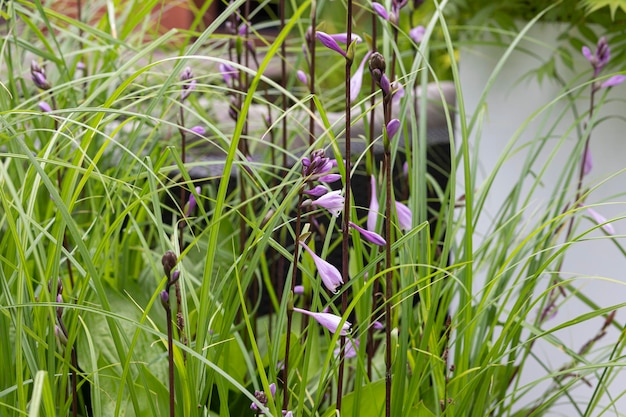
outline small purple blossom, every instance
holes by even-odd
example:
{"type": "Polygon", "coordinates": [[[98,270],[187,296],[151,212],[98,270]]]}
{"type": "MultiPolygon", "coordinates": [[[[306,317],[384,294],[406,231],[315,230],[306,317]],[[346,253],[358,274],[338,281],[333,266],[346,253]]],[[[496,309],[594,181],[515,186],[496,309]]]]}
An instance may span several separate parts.
{"type": "MultiPolygon", "coordinates": [[[[192,216],[191,215],[197,206],[197,202],[194,194],[192,192],[189,197],[186,213],[185,212],[186,217],[192,216]]],[[[200,186],[196,186],[195,189],[196,194],[200,195],[201,190],[200,186]]]]}
{"type": "Polygon", "coordinates": [[[411,29],[410,28],[409,35],[410,37],[414,42],[418,44],[419,43],[423,40],[425,32],[425,27],[421,25],[419,25],[415,27],[411,29]]]}
{"type": "Polygon", "coordinates": [[[611,223],[607,221],[607,219],[599,213],[590,207],[586,207],[586,210],[596,224],[600,225],[604,232],[609,235],[615,235],[615,229],[611,223]]]}
{"type": "Polygon", "coordinates": [[[303,285],[298,285],[294,286],[294,294],[299,295],[303,295],[305,291],[305,289],[303,285]]]}
{"type": "Polygon", "coordinates": [[[371,189],[370,198],[370,202],[367,219],[367,229],[372,232],[375,232],[378,218],[379,206],[376,187],[376,178],[372,175],[370,178],[371,189]]]}
{"type": "Polygon", "coordinates": [[[294,307],[293,311],[313,317],[318,323],[329,330],[332,334],[339,332],[340,335],[344,336],[349,334],[351,330],[351,324],[352,323],[345,321],[340,329],[339,326],[342,320],[343,319],[339,316],[329,313],[317,313],[302,309],[294,307]]]}
{"type": "Polygon", "coordinates": [[[345,57],[347,57],[346,51],[341,48],[335,39],[330,35],[324,32],[316,31],[316,36],[319,41],[326,47],[340,54],[345,57]]]}
{"type": "Polygon", "coordinates": [[[206,132],[206,129],[203,127],[199,125],[197,125],[190,128],[190,131],[200,136],[204,136],[206,132]]]}
{"type": "Polygon", "coordinates": [[[306,206],[310,205],[324,208],[328,210],[333,216],[337,217],[343,209],[344,203],[344,197],[341,193],[341,190],[336,190],[325,194],[315,200],[306,199],[301,205],[306,206]]]}
{"type": "Polygon", "coordinates": [[[379,321],[374,321],[372,324],[372,328],[376,330],[382,330],[384,329],[384,325],[379,321]]]}
{"type": "Polygon", "coordinates": [[[44,101],[40,101],[38,104],[38,106],[41,112],[48,113],[52,111],[51,107],[48,103],[44,101]]]}
{"type": "Polygon", "coordinates": [[[219,64],[219,70],[222,76],[225,83],[228,87],[232,87],[234,82],[238,77],[238,72],[232,65],[223,62],[219,64]]]}
{"type": "Polygon", "coordinates": [[[299,242],[300,244],[309,254],[312,257],[321,279],[327,289],[334,293],[338,292],[338,287],[344,283],[341,274],[337,268],[317,255],[303,242],[299,242]]]}
{"type": "Polygon", "coordinates": [[[318,178],[318,181],[322,182],[331,183],[335,182],[341,179],[342,178],[340,174],[336,174],[332,173],[334,174],[327,174],[322,176],[318,178]]]}
{"type": "Polygon", "coordinates": [[[30,70],[31,74],[31,78],[33,82],[36,86],[42,90],[47,90],[51,88],[46,76],[44,68],[40,67],[36,61],[31,61],[31,66],[30,70]]]}
{"type": "Polygon", "coordinates": [[[162,306],[166,309],[170,308],[169,307],[169,294],[167,290],[162,290],[160,294],[160,299],[162,306]]]}
{"type": "Polygon", "coordinates": [[[310,196],[319,197],[327,193],[328,192],[328,188],[322,185],[318,185],[313,188],[312,189],[303,191],[303,194],[310,195],[310,196]]]}
{"type": "Polygon", "coordinates": [[[381,77],[380,82],[379,84],[384,96],[388,96],[391,92],[391,87],[389,79],[386,74],[382,74],[381,77]]]}
{"type": "Polygon", "coordinates": [[[364,57],[353,76],[351,77],[350,82],[350,102],[352,103],[357,99],[362,86],[362,82],[365,64],[368,60],[371,54],[370,50],[364,57]]]}
{"type": "Polygon", "coordinates": [[[600,88],[607,88],[616,86],[626,81],[626,75],[619,74],[611,77],[605,81],[601,84],[600,83],[600,88]]]}
{"type": "Polygon", "coordinates": [[[408,207],[404,204],[400,202],[396,201],[395,203],[398,220],[400,230],[405,231],[412,229],[412,213],[408,207]]]}
{"type": "MultiPolygon", "coordinates": [[[[254,395],[258,402],[264,406],[268,406],[267,405],[269,399],[266,393],[263,391],[256,390],[254,395]]],[[[264,414],[261,408],[253,401],[250,406],[250,409],[254,411],[258,414],[264,414]]],[[[271,396],[274,397],[276,392],[276,385],[277,384],[273,383],[269,385],[270,391],[271,396]]]]}
{"type": "Polygon", "coordinates": [[[303,71],[302,70],[298,70],[296,74],[298,80],[302,83],[306,85],[308,85],[308,78],[307,74],[303,71]]]}
{"type": "Polygon", "coordinates": [[[372,7],[373,9],[379,16],[385,20],[389,20],[389,14],[384,6],[380,3],[376,2],[372,2],[372,7]]]}
{"type": "Polygon", "coordinates": [[[359,232],[361,236],[371,243],[376,245],[383,246],[387,243],[384,238],[375,232],[369,231],[359,226],[352,222],[349,222],[349,226],[353,228],[359,232]]]}
{"type": "MultiPolygon", "coordinates": [[[[344,358],[347,359],[356,357],[357,355],[358,350],[359,346],[359,340],[348,340],[346,344],[345,345],[345,349],[344,358]]],[[[333,352],[336,357],[339,356],[339,355],[341,351],[341,347],[336,347],[333,352]]]]}
{"type": "Polygon", "coordinates": [[[582,51],[583,56],[587,59],[594,69],[594,77],[596,77],[608,63],[610,59],[610,49],[606,37],[602,37],[597,41],[596,52],[592,53],[590,49],[587,46],[583,46],[582,51]]]}
{"type": "Polygon", "coordinates": [[[194,89],[195,91],[197,81],[193,78],[193,74],[190,67],[186,67],[180,75],[180,79],[182,82],[181,102],[185,100],[189,96],[194,89]]]}
{"type": "Polygon", "coordinates": [[[390,142],[394,137],[398,131],[400,127],[400,122],[399,120],[394,118],[388,122],[386,126],[388,140],[389,138],[390,142]]]}

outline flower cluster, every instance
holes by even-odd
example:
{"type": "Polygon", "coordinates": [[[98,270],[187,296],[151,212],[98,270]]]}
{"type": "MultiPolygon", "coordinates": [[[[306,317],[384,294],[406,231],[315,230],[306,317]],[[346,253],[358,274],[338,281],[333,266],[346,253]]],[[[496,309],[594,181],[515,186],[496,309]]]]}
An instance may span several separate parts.
{"type": "MultiPolygon", "coordinates": [[[[594,72],[594,78],[598,76],[601,72],[606,67],[610,60],[610,49],[606,37],[601,37],[597,43],[596,50],[593,54],[588,46],[583,46],[582,51],[583,56],[587,59],[593,68],[594,72]]],[[[594,90],[616,86],[626,81],[626,75],[619,74],[613,76],[601,83],[596,83],[593,85],[594,90]]]]}

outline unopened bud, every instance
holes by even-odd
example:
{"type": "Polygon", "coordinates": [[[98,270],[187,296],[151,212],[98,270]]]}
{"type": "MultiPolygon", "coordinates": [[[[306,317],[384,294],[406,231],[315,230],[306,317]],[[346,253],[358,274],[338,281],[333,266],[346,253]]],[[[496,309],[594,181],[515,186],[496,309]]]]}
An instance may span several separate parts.
{"type": "Polygon", "coordinates": [[[176,255],[173,251],[169,250],[163,255],[162,259],[162,263],[166,276],[169,278],[171,274],[172,269],[173,269],[177,262],[177,257],[176,255]]]}

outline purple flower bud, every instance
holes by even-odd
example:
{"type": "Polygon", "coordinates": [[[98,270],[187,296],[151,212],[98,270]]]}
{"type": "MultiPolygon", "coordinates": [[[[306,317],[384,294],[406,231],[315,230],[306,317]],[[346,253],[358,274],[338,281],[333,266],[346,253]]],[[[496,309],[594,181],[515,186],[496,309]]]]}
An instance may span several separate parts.
{"type": "Polygon", "coordinates": [[[400,121],[397,119],[393,119],[388,122],[386,126],[388,140],[389,138],[390,142],[394,137],[398,131],[400,127],[400,121]]]}
{"type": "Polygon", "coordinates": [[[318,185],[313,188],[312,189],[303,191],[303,194],[310,195],[310,196],[319,197],[327,193],[329,189],[322,185],[318,185]]]}
{"type": "Polygon", "coordinates": [[[308,85],[308,79],[307,75],[304,71],[300,70],[298,70],[296,74],[298,80],[302,83],[306,85],[308,85]]]}
{"type": "Polygon", "coordinates": [[[341,175],[339,174],[327,174],[318,178],[318,181],[322,182],[331,183],[335,182],[341,179],[341,175]]]}
{"type": "Polygon", "coordinates": [[[381,236],[374,232],[366,230],[352,222],[349,222],[349,226],[353,228],[359,232],[361,236],[371,243],[376,244],[374,245],[384,246],[386,243],[385,239],[381,236]]]}
{"type": "Polygon", "coordinates": [[[190,131],[191,131],[197,135],[202,136],[204,136],[206,132],[205,128],[201,126],[198,125],[191,128],[190,127],[190,131]]]}
{"type": "Polygon", "coordinates": [[[304,207],[309,205],[321,207],[327,209],[333,216],[337,217],[343,209],[344,203],[344,197],[341,193],[341,190],[332,191],[327,193],[313,201],[309,199],[304,201],[302,204],[304,207]]]}
{"type": "Polygon", "coordinates": [[[48,113],[52,111],[51,107],[50,106],[47,102],[43,101],[38,102],[38,106],[41,112],[48,113]]]}
{"type": "Polygon", "coordinates": [[[227,63],[219,63],[219,70],[222,76],[224,81],[227,86],[232,87],[233,85],[233,81],[238,78],[238,71],[231,65],[227,63]]]}
{"type": "Polygon", "coordinates": [[[619,74],[611,77],[600,85],[601,88],[607,88],[616,86],[626,81],[626,75],[619,74]]]}
{"type": "Polygon", "coordinates": [[[340,54],[345,57],[347,56],[346,52],[342,49],[334,38],[325,32],[317,31],[316,34],[317,39],[326,47],[340,54]]]}
{"type": "Polygon", "coordinates": [[[47,80],[44,69],[38,65],[38,63],[34,61],[31,61],[31,68],[30,70],[31,74],[31,78],[35,85],[39,88],[43,90],[47,90],[51,87],[47,80]]]}
{"type": "Polygon", "coordinates": [[[611,223],[607,221],[607,219],[599,213],[591,208],[587,207],[586,209],[588,213],[596,224],[600,225],[604,232],[609,235],[615,235],[615,229],[611,223]]]}
{"type": "Polygon", "coordinates": [[[379,321],[376,321],[372,323],[372,328],[376,330],[382,330],[384,329],[384,325],[379,321]]]}
{"type": "Polygon", "coordinates": [[[372,7],[375,12],[381,17],[385,20],[389,20],[389,15],[385,7],[381,4],[377,2],[372,2],[372,7]]]}
{"type": "Polygon", "coordinates": [[[309,254],[313,259],[321,279],[327,289],[334,293],[338,292],[338,287],[343,284],[343,280],[341,274],[337,268],[328,262],[324,260],[318,256],[303,242],[298,242],[309,254]]]}
{"type": "Polygon", "coordinates": [[[596,48],[596,52],[592,53],[589,47],[583,46],[582,51],[583,56],[588,60],[594,69],[594,77],[598,75],[603,68],[607,65],[610,59],[610,49],[606,37],[601,37],[598,41],[596,48]]]}
{"type": "Polygon", "coordinates": [[[375,233],[378,216],[379,206],[376,187],[376,178],[372,175],[370,178],[371,187],[370,202],[367,219],[367,229],[375,233]]]}
{"type": "MultiPolygon", "coordinates": [[[[345,44],[348,43],[347,33],[343,32],[345,33],[329,34],[336,42],[345,44]]],[[[356,34],[352,33],[351,36],[351,40],[350,42],[356,41],[357,44],[362,42],[362,38],[356,34]]]]}
{"type": "MultiPolygon", "coordinates": [[[[345,349],[344,358],[347,359],[356,357],[359,345],[359,340],[348,340],[346,344],[345,345],[345,349]]],[[[341,351],[341,347],[337,347],[333,352],[336,357],[338,357],[341,351]]]]}
{"type": "Polygon", "coordinates": [[[362,82],[365,64],[368,60],[371,54],[371,51],[366,54],[361,62],[358,67],[355,73],[351,78],[350,83],[350,102],[354,102],[357,99],[362,86],[362,82]]]}
{"type": "Polygon", "coordinates": [[[323,149],[319,149],[312,152],[310,159],[306,157],[302,158],[303,172],[303,176],[307,177],[312,176],[320,176],[324,175],[330,171],[333,167],[334,160],[326,157],[323,149]]]}
{"type": "Polygon", "coordinates": [[[77,64],[76,69],[80,70],[82,71],[86,69],[86,67],[83,61],[79,61],[77,64]]]}
{"type": "MultiPolygon", "coordinates": [[[[192,192],[189,197],[186,213],[186,217],[188,217],[192,214],[195,209],[197,205],[197,202],[194,194],[192,192]]],[[[201,189],[199,186],[195,187],[195,193],[199,195],[201,191],[201,189]]]]}
{"type": "Polygon", "coordinates": [[[396,201],[395,203],[398,220],[400,230],[405,231],[412,229],[412,214],[410,210],[407,206],[402,203],[396,201]]]}
{"type": "Polygon", "coordinates": [[[305,291],[305,289],[303,285],[298,285],[294,286],[294,294],[299,295],[303,295],[305,291]]]}
{"type": "Polygon", "coordinates": [[[166,309],[170,308],[169,307],[169,294],[167,290],[162,290],[160,294],[160,299],[162,306],[166,309]]]}
{"type": "Polygon", "coordinates": [[[298,308],[294,308],[293,310],[302,314],[308,315],[312,317],[321,325],[329,330],[333,334],[339,331],[340,335],[344,336],[349,334],[351,330],[351,323],[345,321],[341,328],[339,328],[342,318],[339,316],[329,313],[317,313],[302,309],[298,308]]]}
{"type": "Polygon", "coordinates": [[[423,39],[425,32],[425,27],[421,25],[420,25],[410,29],[409,34],[410,38],[416,43],[420,43],[423,39]]]}
{"type": "Polygon", "coordinates": [[[180,101],[184,101],[191,93],[196,87],[196,81],[193,77],[193,75],[190,67],[186,67],[181,74],[180,79],[183,83],[180,101]]]}
{"type": "Polygon", "coordinates": [[[380,87],[382,91],[384,96],[388,96],[391,92],[391,88],[389,80],[386,74],[382,74],[380,80],[380,87]]]}

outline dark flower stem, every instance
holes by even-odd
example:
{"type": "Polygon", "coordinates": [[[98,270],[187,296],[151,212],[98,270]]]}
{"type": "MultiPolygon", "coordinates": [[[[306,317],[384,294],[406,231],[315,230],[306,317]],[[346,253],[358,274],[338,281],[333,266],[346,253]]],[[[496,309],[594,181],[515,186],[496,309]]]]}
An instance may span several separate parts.
{"type": "MultiPolygon", "coordinates": [[[[315,68],[316,62],[315,43],[316,39],[315,34],[315,30],[317,19],[317,2],[312,2],[311,9],[311,35],[308,40],[307,44],[309,56],[309,91],[311,95],[315,95],[315,68]]],[[[309,123],[309,146],[312,146],[315,140],[315,104],[314,100],[310,100],[309,103],[310,112],[309,123]]]]}
{"type": "MultiPolygon", "coordinates": [[[[170,417],[175,417],[175,392],[174,365],[173,342],[172,310],[169,301],[168,302],[165,307],[166,313],[166,319],[168,335],[168,367],[169,389],[169,405],[170,417]]],[[[169,284],[166,290],[169,295],[169,284]]]]}
{"type": "MultiPolygon", "coordinates": [[[[350,92],[351,70],[353,57],[348,54],[350,56],[345,63],[345,173],[345,187],[342,232],[342,274],[343,282],[347,283],[349,280],[349,268],[350,210],[351,188],[351,114],[350,92]]],[[[346,336],[340,336],[340,354],[338,374],[336,409],[339,415],[341,411],[343,392],[343,380],[345,364],[345,356],[346,336]]],[[[350,52],[350,41],[352,37],[352,0],[347,0],[347,36],[348,52],[350,52]]],[[[348,303],[348,295],[346,291],[342,291],[342,314],[346,311],[348,303]]]]}

